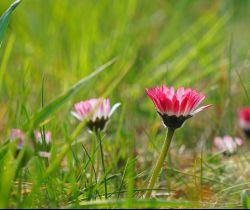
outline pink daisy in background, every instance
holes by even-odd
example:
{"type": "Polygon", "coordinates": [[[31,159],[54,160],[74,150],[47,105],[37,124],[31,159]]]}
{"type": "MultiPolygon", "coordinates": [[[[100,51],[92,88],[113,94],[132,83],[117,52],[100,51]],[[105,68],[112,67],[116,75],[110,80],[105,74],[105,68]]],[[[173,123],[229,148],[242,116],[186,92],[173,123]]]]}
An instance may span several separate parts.
{"type": "Polygon", "coordinates": [[[250,139],[250,107],[247,107],[240,109],[238,113],[239,125],[241,129],[242,129],[246,136],[246,137],[250,139]]]}
{"type": "Polygon", "coordinates": [[[240,146],[244,143],[243,142],[240,138],[236,137],[234,138],[230,136],[226,135],[224,137],[220,137],[218,136],[214,138],[214,145],[218,151],[219,151],[227,155],[230,155],[236,152],[239,147],[240,146]]]}
{"type": "Polygon", "coordinates": [[[70,113],[79,120],[81,121],[87,118],[88,118],[87,125],[88,127],[91,131],[96,130],[102,130],[104,129],[107,122],[116,109],[120,106],[120,103],[117,103],[111,108],[109,99],[97,98],[87,100],[76,103],[74,107],[76,109],[70,113]]]}
{"type": "Polygon", "coordinates": [[[35,131],[34,134],[36,139],[38,143],[42,144],[43,140],[43,137],[44,138],[46,143],[47,145],[50,144],[51,140],[51,132],[49,131],[44,134],[44,137],[43,136],[43,134],[39,131],[35,131]]]}
{"type": "MultiPolygon", "coordinates": [[[[52,135],[50,131],[46,132],[45,133],[45,134],[42,133],[38,131],[35,131],[34,133],[36,141],[41,145],[43,144],[43,141],[45,140],[46,145],[43,145],[47,148],[44,150],[49,150],[50,145],[51,141],[51,137],[52,135]],[[44,140],[42,139],[44,138],[44,140]]],[[[40,157],[45,158],[49,158],[51,155],[52,154],[48,151],[39,151],[38,154],[40,157]]]]}
{"type": "Polygon", "coordinates": [[[17,140],[17,148],[18,150],[22,149],[22,148],[24,144],[25,138],[25,134],[19,129],[14,128],[16,129],[11,129],[10,136],[10,140],[13,141],[17,140]]]}
{"type": "Polygon", "coordinates": [[[146,92],[153,102],[159,115],[161,116],[165,126],[171,128],[180,128],[187,119],[190,118],[196,114],[211,106],[212,105],[208,105],[200,107],[199,106],[204,99],[205,99],[205,95],[201,94],[196,91],[189,88],[186,89],[182,87],[180,87],[175,91],[173,87],[168,88],[164,85],[160,86],[162,87],[157,87],[146,89],[146,92]]]}

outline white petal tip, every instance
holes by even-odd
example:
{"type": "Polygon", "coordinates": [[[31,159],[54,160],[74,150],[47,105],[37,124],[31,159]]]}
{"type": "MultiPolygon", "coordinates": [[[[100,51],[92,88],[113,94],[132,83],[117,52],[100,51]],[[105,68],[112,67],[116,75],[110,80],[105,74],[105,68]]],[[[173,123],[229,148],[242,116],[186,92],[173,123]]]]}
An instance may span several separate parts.
{"type": "Polygon", "coordinates": [[[114,112],[121,104],[122,103],[117,103],[115,104],[114,104],[109,114],[109,117],[111,117],[111,116],[114,112]]]}
{"type": "Polygon", "coordinates": [[[211,104],[209,105],[203,106],[195,110],[191,113],[189,114],[192,116],[193,116],[198,113],[214,105],[211,104]]]}
{"type": "Polygon", "coordinates": [[[81,121],[83,119],[78,115],[80,114],[75,113],[77,112],[72,111],[70,112],[72,116],[73,116],[79,120],[81,121]]]}

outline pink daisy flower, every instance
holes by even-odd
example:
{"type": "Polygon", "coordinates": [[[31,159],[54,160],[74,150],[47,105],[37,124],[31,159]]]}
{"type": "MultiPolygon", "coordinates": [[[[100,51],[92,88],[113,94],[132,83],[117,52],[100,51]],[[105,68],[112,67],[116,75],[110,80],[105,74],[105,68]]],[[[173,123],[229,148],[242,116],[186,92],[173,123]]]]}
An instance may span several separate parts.
{"type": "MultiPolygon", "coordinates": [[[[42,144],[43,140],[43,137],[40,131],[35,131],[34,134],[36,139],[38,143],[42,144]]],[[[45,133],[45,141],[47,145],[50,144],[51,140],[51,132],[49,131],[45,133]]]]}
{"type": "Polygon", "coordinates": [[[249,139],[250,137],[250,107],[246,107],[241,109],[240,109],[238,114],[239,124],[241,128],[249,139]]]}
{"type": "Polygon", "coordinates": [[[190,88],[186,89],[180,86],[175,93],[174,87],[169,88],[164,85],[160,86],[162,87],[157,87],[146,89],[147,94],[153,102],[159,114],[162,118],[165,126],[172,128],[180,128],[187,119],[202,111],[207,108],[212,105],[208,105],[200,107],[199,106],[204,99],[205,99],[205,95],[201,94],[190,88]]]}
{"type": "Polygon", "coordinates": [[[25,135],[20,129],[11,129],[10,138],[11,141],[18,140],[17,147],[17,149],[20,149],[18,150],[22,149],[23,145],[24,145],[25,135]]]}
{"type": "Polygon", "coordinates": [[[220,151],[226,154],[232,154],[237,151],[238,147],[242,145],[243,143],[243,142],[240,138],[236,137],[237,138],[233,138],[230,136],[226,135],[223,137],[215,137],[214,142],[215,147],[220,151]]]}
{"type": "Polygon", "coordinates": [[[120,106],[120,103],[116,103],[111,109],[109,99],[97,98],[95,98],[77,103],[76,103],[74,107],[76,109],[70,113],[79,120],[81,121],[88,117],[89,119],[87,123],[88,128],[91,130],[98,130],[98,129],[102,130],[104,129],[107,122],[116,109],[120,106]]]}

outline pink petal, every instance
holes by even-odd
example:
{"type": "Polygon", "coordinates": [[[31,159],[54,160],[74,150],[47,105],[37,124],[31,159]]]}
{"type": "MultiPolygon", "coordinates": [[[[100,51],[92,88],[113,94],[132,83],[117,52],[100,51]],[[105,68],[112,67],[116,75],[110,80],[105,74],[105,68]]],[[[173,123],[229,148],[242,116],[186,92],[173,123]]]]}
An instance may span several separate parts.
{"type": "MultiPolygon", "coordinates": [[[[77,119],[82,120],[88,116],[90,114],[91,114],[90,118],[93,122],[94,121],[99,118],[105,118],[105,119],[109,118],[111,110],[110,106],[110,102],[109,99],[99,98],[94,98],[76,103],[75,106],[74,105],[75,111],[70,113],[77,118],[77,119]]],[[[151,90],[147,92],[149,96],[153,97],[153,93],[151,90]]]]}
{"type": "Polygon", "coordinates": [[[186,108],[188,101],[188,97],[189,96],[185,97],[182,101],[180,105],[180,109],[179,114],[182,115],[183,115],[186,109],[186,108]]]}
{"type": "Polygon", "coordinates": [[[175,94],[172,100],[172,110],[170,111],[172,111],[174,115],[179,116],[179,102],[176,96],[175,94]]]}
{"type": "Polygon", "coordinates": [[[177,90],[176,94],[178,99],[180,100],[185,92],[185,91],[184,87],[179,87],[177,90]]]}
{"type": "Polygon", "coordinates": [[[160,86],[162,87],[156,87],[148,89],[146,89],[146,92],[153,102],[157,110],[162,113],[166,114],[170,116],[175,115],[178,117],[181,115],[184,116],[192,115],[197,113],[201,111],[210,106],[210,105],[202,107],[198,109],[197,108],[204,99],[205,97],[204,95],[200,94],[194,90],[190,88],[185,89],[184,87],[179,87],[176,92],[176,94],[173,87],[169,87],[169,88],[164,85],[160,86]]]}
{"type": "Polygon", "coordinates": [[[162,110],[159,111],[165,112],[169,112],[171,109],[172,104],[170,100],[164,95],[162,95],[159,99],[159,103],[161,104],[162,110]]]}
{"type": "Polygon", "coordinates": [[[192,105],[191,112],[195,110],[205,98],[205,96],[203,95],[198,95],[198,96],[192,105]]]}
{"type": "Polygon", "coordinates": [[[164,112],[164,109],[159,101],[159,100],[156,89],[154,88],[150,89],[146,89],[146,92],[149,97],[150,97],[158,111],[163,112],[164,112]]]}

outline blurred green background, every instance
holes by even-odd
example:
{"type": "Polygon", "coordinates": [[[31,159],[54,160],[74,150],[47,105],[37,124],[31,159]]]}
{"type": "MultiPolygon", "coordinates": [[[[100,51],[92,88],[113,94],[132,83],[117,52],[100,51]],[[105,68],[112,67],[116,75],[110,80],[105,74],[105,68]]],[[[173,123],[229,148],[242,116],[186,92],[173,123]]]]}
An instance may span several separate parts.
{"type": "MultiPolygon", "coordinates": [[[[74,0],[24,0],[14,14],[0,55],[1,63],[0,69],[1,75],[0,87],[1,103],[1,135],[6,136],[9,127],[20,127],[26,119],[41,107],[41,99],[42,78],[45,77],[45,104],[63,92],[70,86],[113,57],[118,57],[116,64],[84,86],[76,98],[67,105],[66,112],[62,110],[56,117],[65,121],[73,102],[91,97],[98,97],[118,80],[110,95],[112,103],[119,101],[123,102],[126,117],[123,129],[125,133],[133,133],[135,129],[150,132],[148,125],[159,121],[151,103],[146,97],[144,88],[164,84],[177,87],[181,85],[193,87],[207,94],[207,102],[215,105],[208,114],[201,114],[187,126],[197,123],[200,129],[222,126],[222,131],[233,132],[235,110],[240,106],[247,105],[249,99],[246,93],[249,89],[249,38],[250,2],[246,0],[238,1],[193,1],[187,0],[175,1],[125,0],[118,1],[104,0],[100,1],[74,0]]],[[[0,12],[4,11],[12,1],[6,0],[0,2],[0,12]]],[[[51,122],[58,124],[56,120],[51,122]]]]}

